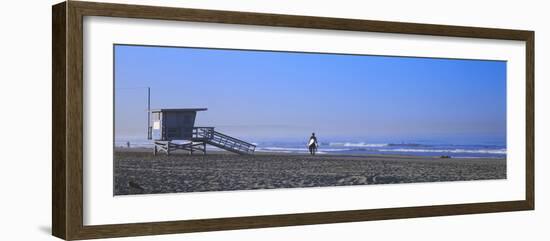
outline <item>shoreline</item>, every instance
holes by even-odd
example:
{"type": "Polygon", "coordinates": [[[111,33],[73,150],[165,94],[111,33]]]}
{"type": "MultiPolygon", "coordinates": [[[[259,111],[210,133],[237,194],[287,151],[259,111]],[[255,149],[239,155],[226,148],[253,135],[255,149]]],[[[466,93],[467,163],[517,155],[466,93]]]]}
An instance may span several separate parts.
{"type": "MultiPolygon", "coordinates": [[[[449,156],[447,155],[438,155],[434,156],[424,155],[417,155],[395,154],[379,154],[357,153],[317,153],[314,157],[386,157],[390,158],[394,157],[399,158],[409,158],[424,159],[428,158],[447,159],[506,159],[506,157],[461,157],[451,156],[447,158],[442,158],[442,156],[449,156]]],[[[273,155],[296,156],[312,156],[308,153],[287,152],[267,151],[255,151],[253,155],[273,155]]],[[[133,147],[129,148],[125,147],[114,147],[114,152],[125,152],[148,153],[152,153],[154,149],[145,147],[133,147]]],[[[220,150],[207,150],[206,155],[219,154],[238,155],[224,150],[218,149],[220,150]]],[[[177,150],[169,155],[189,155],[188,152],[177,150]]],[[[204,154],[198,152],[192,156],[201,156],[204,154]]],[[[165,153],[161,153],[157,155],[166,155],[165,153]]]]}

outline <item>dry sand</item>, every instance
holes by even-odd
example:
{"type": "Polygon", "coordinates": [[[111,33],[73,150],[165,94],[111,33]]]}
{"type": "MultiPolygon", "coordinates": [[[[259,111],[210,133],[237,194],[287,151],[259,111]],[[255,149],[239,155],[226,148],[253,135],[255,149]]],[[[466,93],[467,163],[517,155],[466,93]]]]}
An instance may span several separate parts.
{"type": "Polygon", "coordinates": [[[153,157],[151,150],[116,149],[114,161],[115,195],[163,193],[242,190],[282,188],[335,186],[352,185],[403,183],[456,181],[500,179],[506,179],[506,160],[491,158],[456,158],[422,157],[375,155],[357,155],[351,156],[319,155],[315,156],[292,154],[260,153],[244,156],[223,152],[211,152],[206,155],[196,154],[192,156],[185,153],[173,153],[169,156],[162,154],[153,157]]]}

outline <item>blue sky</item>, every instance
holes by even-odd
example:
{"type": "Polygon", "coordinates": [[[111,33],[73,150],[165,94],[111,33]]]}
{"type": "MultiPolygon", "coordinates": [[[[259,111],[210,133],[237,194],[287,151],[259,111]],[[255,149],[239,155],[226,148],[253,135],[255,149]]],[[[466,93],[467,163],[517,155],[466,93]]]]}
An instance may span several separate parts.
{"type": "Polygon", "coordinates": [[[207,107],[208,111],[200,112],[197,117],[196,126],[213,126],[222,132],[249,140],[290,140],[307,138],[312,131],[327,139],[373,141],[444,140],[465,142],[505,141],[506,131],[506,61],[466,60],[307,53],[156,47],[115,45],[115,139],[136,138],[146,137],[146,86],[151,87],[152,108],[178,108],[207,107]]]}

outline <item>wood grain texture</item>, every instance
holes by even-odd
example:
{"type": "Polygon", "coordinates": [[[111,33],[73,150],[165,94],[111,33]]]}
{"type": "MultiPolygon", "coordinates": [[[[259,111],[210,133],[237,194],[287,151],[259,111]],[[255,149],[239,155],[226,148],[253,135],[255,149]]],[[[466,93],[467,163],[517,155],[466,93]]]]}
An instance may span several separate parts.
{"type": "Polygon", "coordinates": [[[534,76],[535,70],[535,32],[530,32],[525,40],[526,42],[526,118],[526,190],[526,201],[529,205],[530,209],[534,209],[535,205],[535,160],[534,162],[535,149],[535,84],[534,76]]]}
{"type": "Polygon", "coordinates": [[[83,16],[78,6],[69,1],[67,7],[67,70],[67,96],[66,113],[67,117],[66,126],[66,138],[67,144],[66,155],[67,161],[66,165],[67,171],[67,195],[69,198],[67,200],[67,230],[68,239],[74,239],[79,237],[79,233],[83,228],[83,23],[83,16]]]}
{"type": "Polygon", "coordinates": [[[528,210],[534,209],[534,32],[531,31],[408,23],[284,15],[174,8],[71,1],[53,6],[53,27],[52,60],[53,109],[52,194],[52,231],[55,236],[69,240],[208,231],[347,222],[482,213],[528,210]],[[123,224],[88,226],[83,226],[83,51],[83,16],[99,16],[236,24],[283,27],[292,27],[335,30],[360,31],[492,39],[517,40],[526,41],[526,92],[527,96],[526,127],[526,200],[514,200],[499,202],[360,210],[259,216],[128,224],[123,224]]]}
{"type": "Polygon", "coordinates": [[[83,231],[79,234],[78,238],[83,239],[116,237],[181,233],[242,229],[275,227],[320,224],[350,222],[395,219],[441,216],[499,212],[527,210],[530,207],[523,201],[512,201],[510,202],[502,202],[471,204],[448,205],[381,209],[309,213],[244,217],[211,219],[147,223],[85,226],[83,231]]]}
{"type": "Polygon", "coordinates": [[[66,23],[65,19],[66,3],[60,3],[52,7],[52,234],[57,237],[66,238],[66,179],[65,136],[66,132],[65,111],[66,101],[65,97],[66,89],[66,74],[65,70],[66,62],[66,53],[65,49],[66,43],[66,23]]]}
{"type": "Polygon", "coordinates": [[[89,16],[100,16],[134,18],[168,20],[191,21],[200,22],[237,24],[267,26],[307,28],[336,30],[359,31],[424,35],[482,38],[516,40],[525,40],[529,35],[531,31],[488,28],[411,23],[367,20],[321,17],[242,12],[176,8],[152,6],[117,4],[100,3],[90,2],[71,2],[75,5],[82,9],[83,14],[89,16]]]}

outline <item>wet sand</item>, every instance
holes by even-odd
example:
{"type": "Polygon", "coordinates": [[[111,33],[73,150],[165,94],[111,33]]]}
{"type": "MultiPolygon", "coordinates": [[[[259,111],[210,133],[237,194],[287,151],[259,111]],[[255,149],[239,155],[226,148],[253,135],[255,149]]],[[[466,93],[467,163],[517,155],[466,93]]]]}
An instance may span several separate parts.
{"type": "Polygon", "coordinates": [[[284,188],[340,186],[349,185],[382,184],[459,181],[501,179],[506,179],[506,160],[502,158],[449,158],[381,155],[318,155],[314,156],[295,154],[261,153],[245,156],[224,152],[210,152],[206,155],[198,154],[191,156],[185,153],[173,153],[169,156],[162,154],[153,157],[151,150],[117,148],[114,157],[115,195],[166,193],[263,189],[284,188]]]}

